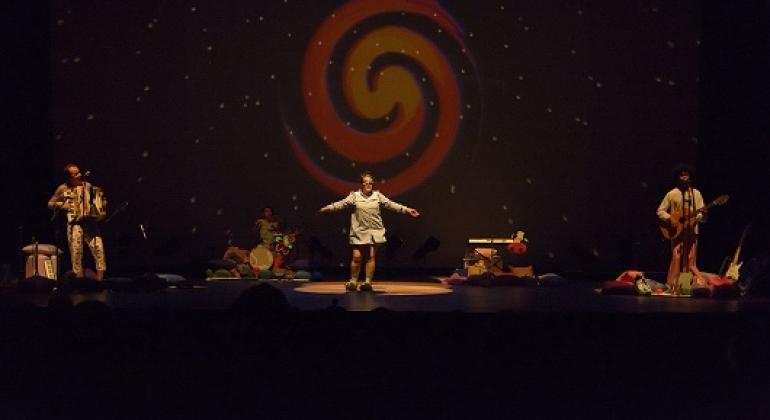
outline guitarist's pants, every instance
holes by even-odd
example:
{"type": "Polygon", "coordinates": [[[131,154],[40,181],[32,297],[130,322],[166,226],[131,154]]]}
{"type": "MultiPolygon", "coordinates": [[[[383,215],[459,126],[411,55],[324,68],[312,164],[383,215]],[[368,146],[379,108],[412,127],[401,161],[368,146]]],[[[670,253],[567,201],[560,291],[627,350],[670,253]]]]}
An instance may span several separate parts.
{"type": "Polygon", "coordinates": [[[71,257],[72,269],[75,273],[81,273],[83,270],[82,264],[83,254],[83,242],[85,241],[89,248],[94,258],[97,271],[106,271],[106,257],[103,242],[96,221],[89,219],[85,219],[68,225],[67,234],[71,257]]]}
{"type": "Polygon", "coordinates": [[[685,242],[681,239],[671,241],[671,250],[672,255],[668,271],[667,280],[667,284],[672,288],[676,283],[680,272],[691,272],[695,280],[702,281],[703,277],[698,269],[696,264],[697,252],[697,236],[689,239],[688,243],[689,247],[689,252],[686,257],[683,266],[681,258],[685,242]]]}

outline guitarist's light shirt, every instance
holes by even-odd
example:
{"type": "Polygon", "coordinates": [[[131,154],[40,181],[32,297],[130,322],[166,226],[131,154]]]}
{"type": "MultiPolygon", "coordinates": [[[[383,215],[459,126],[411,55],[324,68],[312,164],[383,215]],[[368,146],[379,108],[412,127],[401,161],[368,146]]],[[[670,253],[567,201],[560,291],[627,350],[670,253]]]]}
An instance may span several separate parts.
{"type": "MultiPolygon", "coordinates": [[[[704,201],[700,191],[696,189],[692,189],[694,198],[694,208],[688,208],[692,202],[689,191],[683,192],[678,188],[674,188],[665,195],[657,210],[657,215],[659,219],[665,222],[669,221],[672,213],[677,213],[682,214],[685,202],[688,206],[685,210],[687,214],[694,212],[704,207],[704,201]]],[[[702,221],[704,217],[704,213],[698,213],[695,217],[696,222],[702,221]]],[[[698,234],[698,224],[695,224],[695,233],[698,234]]]]}

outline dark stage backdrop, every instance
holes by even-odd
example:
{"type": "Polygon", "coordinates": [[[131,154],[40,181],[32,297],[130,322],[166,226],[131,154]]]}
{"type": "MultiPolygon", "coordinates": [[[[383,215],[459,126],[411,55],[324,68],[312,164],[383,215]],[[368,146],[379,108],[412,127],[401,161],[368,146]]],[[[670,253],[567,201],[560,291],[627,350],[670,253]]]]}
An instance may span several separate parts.
{"type": "Polygon", "coordinates": [[[526,231],[538,271],[635,267],[662,269],[667,247],[657,236],[654,211],[671,183],[671,168],[679,161],[694,162],[698,139],[697,106],[700,16],[699,2],[465,1],[194,1],[56,1],[52,10],[54,168],[58,172],[70,160],[92,172],[92,181],[105,189],[112,210],[129,203],[105,228],[113,270],[148,261],[147,254],[176,265],[220,256],[229,242],[251,248],[251,228],[263,205],[272,205],[287,227],[303,230],[299,254],[334,268],[347,263],[349,212],[319,216],[318,208],[343,197],[362,170],[373,170],[383,193],[422,212],[418,220],[385,211],[385,223],[395,245],[379,264],[395,267],[460,267],[467,237],[506,237],[518,229],[526,231]],[[436,250],[417,260],[412,257],[430,237],[441,242],[436,250]],[[138,225],[144,225],[148,240],[143,239],[138,225]]]}

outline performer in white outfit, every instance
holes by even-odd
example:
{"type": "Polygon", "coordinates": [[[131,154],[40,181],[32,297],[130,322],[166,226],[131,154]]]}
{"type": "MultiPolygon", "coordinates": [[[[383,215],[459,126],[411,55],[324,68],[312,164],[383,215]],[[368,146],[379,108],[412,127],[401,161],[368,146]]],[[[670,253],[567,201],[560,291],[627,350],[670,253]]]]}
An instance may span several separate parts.
{"type": "Polygon", "coordinates": [[[667,283],[670,288],[674,288],[680,271],[684,270],[692,272],[695,282],[703,283],[704,279],[696,264],[699,227],[698,225],[705,217],[704,202],[701,192],[691,186],[694,169],[686,165],[681,165],[675,169],[677,185],[666,194],[659,205],[656,214],[663,223],[672,223],[672,214],[695,214],[695,223],[688,227],[677,237],[671,240],[671,260],[668,268],[667,283]]]}
{"type": "Polygon", "coordinates": [[[361,175],[362,188],[352,192],[344,199],[330,204],[321,208],[320,212],[324,213],[338,211],[353,205],[355,209],[351,215],[350,238],[349,243],[353,246],[352,258],[350,268],[351,273],[350,280],[345,284],[347,290],[372,291],[372,282],[375,266],[376,245],[386,242],[384,225],[381,214],[380,207],[384,207],[392,211],[407,214],[416,218],[420,213],[416,210],[390,200],[378,190],[374,190],[374,179],[371,173],[366,172],[361,175]],[[364,255],[366,255],[365,272],[365,282],[360,285],[358,280],[364,255]]]}

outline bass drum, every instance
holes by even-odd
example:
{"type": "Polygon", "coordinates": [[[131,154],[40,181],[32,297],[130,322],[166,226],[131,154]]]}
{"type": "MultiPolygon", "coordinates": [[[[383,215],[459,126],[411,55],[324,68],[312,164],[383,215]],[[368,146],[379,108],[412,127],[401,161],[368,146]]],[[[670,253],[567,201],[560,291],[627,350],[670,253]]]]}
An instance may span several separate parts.
{"type": "Polygon", "coordinates": [[[252,249],[249,255],[249,262],[254,270],[268,270],[273,264],[273,255],[270,249],[263,245],[259,245],[252,249]]]}

